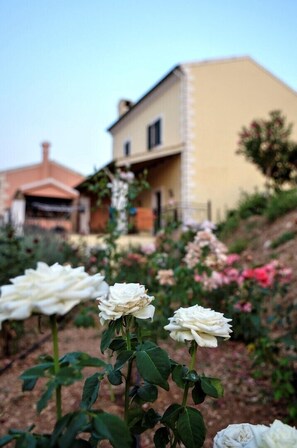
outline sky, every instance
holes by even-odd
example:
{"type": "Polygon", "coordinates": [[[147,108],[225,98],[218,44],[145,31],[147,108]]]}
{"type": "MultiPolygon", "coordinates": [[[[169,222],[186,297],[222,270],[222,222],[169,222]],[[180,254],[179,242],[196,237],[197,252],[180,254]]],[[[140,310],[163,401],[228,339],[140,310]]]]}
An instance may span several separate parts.
{"type": "Polygon", "coordinates": [[[0,0],[0,170],[41,162],[41,142],[46,141],[51,143],[50,158],[85,175],[91,174],[112,159],[112,141],[107,129],[117,118],[117,105],[120,98],[127,98],[136,101],[169,71],[176,65],[184,62],[249,55],[292,88],[297,90],[297,1],[291,0],[120,0],[0,0]]]}

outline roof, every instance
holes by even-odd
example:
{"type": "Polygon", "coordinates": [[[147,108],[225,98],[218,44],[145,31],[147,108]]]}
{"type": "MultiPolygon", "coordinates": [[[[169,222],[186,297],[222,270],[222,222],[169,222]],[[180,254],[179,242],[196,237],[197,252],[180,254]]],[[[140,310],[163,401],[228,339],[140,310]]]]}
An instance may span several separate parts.
{"type": "MultiPolygon", "coordinates": [[[[2,173],[13,172],[17,171],[26,170],[34,168],[38,168],[38,167],[42,166],[42,162],[38,162],[40,163],[35,163],[27,165],[17,166],[19,167],[10,168],[2,170],[0,170],[0,174],[2,173]]],[[[82,178],[85,177],[84,175],[77,171],[72,169],[67,166],[50,159],[48,164],[52,164],[60,167],[67,171],[78,175],[82,177],[82,178]]]]}
{"type": "Polygon", "coordinates": [[[50,185],[55,187],[63,191],[72,196],[76,197],[79,195],[78,191],[73,188],[68,186],[57,180],[53,178],[47,178],[40,180],[21,185],[22,186],[18,187],[18,191],[20,191],[24,193],[26,193],[26,191],[44,187],[50,185]]]}
{"type": "Polygon", "coordinates": [[[96,179],[99,173],[107,169],[113,172],[115,167],[114,161],[111,161],[106,164],[99,169],[98,169],[93,173],[89,175],[80,182],[79,183],[75,185],[75,188],[79,190],[79,191],[86,188],[87,190],[88,188],[88,186],[93,183],[96,182],[96,179]]]}

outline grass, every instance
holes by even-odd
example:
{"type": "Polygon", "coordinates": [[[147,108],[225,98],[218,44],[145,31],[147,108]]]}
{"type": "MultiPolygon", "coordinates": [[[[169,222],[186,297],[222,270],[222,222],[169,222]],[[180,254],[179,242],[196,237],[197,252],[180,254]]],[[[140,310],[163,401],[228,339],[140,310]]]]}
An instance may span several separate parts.
{"type": "MultiPolygon", "coordinates": [[[[269,196],[266,195],[268,194],[256,192],[252,194],[244,193],[239,201],[236,209],[229,211],[225,221],[218,226],[218,231],[219,237],[223,240],[231,236],[238,228],[241,222],[253,216],[264,216],[269,222],[273,222],[278,218],[293,210],[297,209],[297,188],[296,188],[284,191],[275,192],[269,196]]],[[[249,223],[248,221],[247,225],[251,226],[250,229],[256,225],[255,223],[249,223]]]]}
{"type": "Polygon", "coordinates": [[[297,233],[296,231],[286,231],[283,233],[277,238],[273,240],[270,247],[273,249],[275,249],[289,241],[295,238],[297,233]]]}
{"type": "Polygon", "coordinates": [[[231,253],[240,254],[245,250],[247,249],[249,242],[245,239],[237,239],[229,245],[229,252],[231,253]]]}
{"type": "Polygon", "coordinates": [[[279,217],[297,208],[297,189],[290,189],[292,190],[282,191],[275,194],[269,198],[265,212],[265,215],[270,222],[275,220],[279,217]]]}

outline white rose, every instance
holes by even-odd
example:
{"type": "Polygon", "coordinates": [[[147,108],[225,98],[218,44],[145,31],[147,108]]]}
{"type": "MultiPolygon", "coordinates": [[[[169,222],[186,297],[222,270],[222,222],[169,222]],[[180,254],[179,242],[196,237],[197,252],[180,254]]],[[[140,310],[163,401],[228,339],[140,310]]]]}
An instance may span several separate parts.
{"type": "Polygon", "coordinates": [[[146,319],[153,318],[155,307],[150,304],[155,297],[146,294],[146,291],[144,286],[137,283],[117,283],[109,288],[109,295],[106,297],[99,298],[99,303],[98,307],[100,311],[99,315],[101,324],[103,325],[105,321],[120,319],[122,316],[131,315],[141,319],[146,319]]]}
{"type": "Polygon", "coordinates": [[[103,281],[104,277],[100,274],[90,276],[84,271],[84,267],[72,268],[70,265],[62,266],[57,263],[51,266],[39,261],[36,270],[32,269],[26,270],[24,275],[19,276],[11,280],[12,284],[1,287],[0,308],[0,328],[3,321],[7,320],[22,320],[27,318],[33,313],[39,313],[47,315],[57,314],[64,315],[76,305],[89,299],[94,299],[101,295],[107,295],[108,291],[108,285],[103,281]]]}
{"type": "Polygon", "coordinates": [[[261,448],[297,448],[297,432],[296,428],[283,423],[279,420],[275,420],[268,430],[262,434],[261,444],[261,448]]]}
{"type": "Polygon", "coordinates": [[[262,425],[253,425],[246,423],[241,424],[234,424],[230,425],[226,428],[218,432],[214,439],[213,448],[255,448],[259,447],[258,443],[260,439],[262,433],[266,431],[269,427],[262,425]]]}
{"type": "Polygon", "coordinates": [[[169,318],[170,323],[164,327],[166,330],[170,331],[170,336],[175,340],[181,342],[195,340],[199,347],[217,347],[217,337],[221,337],[226,339],[230,338],[231,326],[227,323],[232,320],[225,318],[223,314],[196,305],[188,308],[180,308],[175,312],[173,317],[169,318]]]}

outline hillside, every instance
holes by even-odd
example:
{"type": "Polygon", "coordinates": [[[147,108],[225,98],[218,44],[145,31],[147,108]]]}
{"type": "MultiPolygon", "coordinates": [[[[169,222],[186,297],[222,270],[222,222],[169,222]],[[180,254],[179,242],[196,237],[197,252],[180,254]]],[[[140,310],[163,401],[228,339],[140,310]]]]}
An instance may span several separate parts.
{"type": "Polygon", "coordinates": [[[296,304],[297,300],[296,294],[297,286],[297,209],[280,217],[273,222],[269,222],[265,216],[252,216],[246,219],[241,219],[238,228],[232,231],[232,234],[222,239],[231,251],[232,247],[244,248],[240,254],[246,260],[255,265],[265,264],[273,259],[277,259],[283,266],[292,269],[292,281],[288,295],[296,304]]]}

